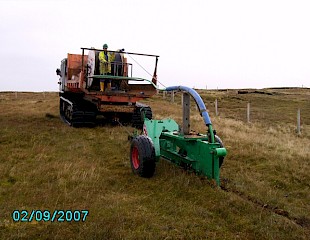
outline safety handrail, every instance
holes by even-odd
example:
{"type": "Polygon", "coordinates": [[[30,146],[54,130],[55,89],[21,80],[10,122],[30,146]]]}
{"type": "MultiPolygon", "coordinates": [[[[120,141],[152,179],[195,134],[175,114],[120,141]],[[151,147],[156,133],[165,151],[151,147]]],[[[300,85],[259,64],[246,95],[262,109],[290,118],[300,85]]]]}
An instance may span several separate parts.
{"type": "Polygon", "coordinates": [[[99,79],[97,78],[101,79],[103,78],[110,79],[123,80],[136,81],[146,81],[153,85],[155,89],[159,89],[152,81],[147,79],[135,77],[116,76],[110,75],[95,75],[87,77],[90,78],[94,78],[99,79]]]}

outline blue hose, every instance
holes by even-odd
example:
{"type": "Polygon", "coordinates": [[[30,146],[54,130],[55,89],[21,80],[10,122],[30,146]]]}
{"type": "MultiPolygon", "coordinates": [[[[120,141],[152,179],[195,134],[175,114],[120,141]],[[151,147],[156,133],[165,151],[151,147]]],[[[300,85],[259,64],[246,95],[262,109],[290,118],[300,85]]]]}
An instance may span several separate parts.
{"type": "Polygon", "coordinates": [[[210,125],[212,124],[208,113],[206,109],[206,107],[202,99],[198,93],[193,89],[188,87],[182,86],[172,86],[166,88],[165,91],[184,91],[190,94],[194,99],[199,109],[200,113],[203,118],[206,125],[210,125]]]}

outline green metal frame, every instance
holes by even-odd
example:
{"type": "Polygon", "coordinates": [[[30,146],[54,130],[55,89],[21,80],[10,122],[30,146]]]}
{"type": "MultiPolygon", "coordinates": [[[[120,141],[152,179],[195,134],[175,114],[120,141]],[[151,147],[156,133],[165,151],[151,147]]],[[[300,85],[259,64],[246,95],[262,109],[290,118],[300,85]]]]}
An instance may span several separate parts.
{"type": "Polygon", "coordinates": [[[226,156],[227,152],[226,149],[221,147],[219,143],[213,141],[213,143],[210,142],[210,137],[206,135],[184,135],[180,134],[178,125],[173,119],[155,120],[150,120],[146,118],[144,122],[144,134],[148,135],[152,140],[154,145],[156,158],[157,162],[162,157],[171,162],[184,167],[195,172],[196,174],[205,176],[210,179],[214,179],[219,186],[220,184],[220,174],[219,157],[226,156]]]}

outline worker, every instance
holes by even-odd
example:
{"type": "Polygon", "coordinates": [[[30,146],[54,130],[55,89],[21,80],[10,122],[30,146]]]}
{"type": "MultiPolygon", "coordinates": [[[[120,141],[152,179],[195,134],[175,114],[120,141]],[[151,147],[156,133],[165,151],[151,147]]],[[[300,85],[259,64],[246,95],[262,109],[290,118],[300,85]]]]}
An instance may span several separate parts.
{"type": "MultiPolygon", "coordinates": [[[[113,60],[113,54],[112,54],[107,50],[109,45],[105,44],[103,46],[103,51],[99,53],[100,69],[100,75],[111,75],[111,63],[113,60]]],[[[104,85],[105,81],[104,79],[100,79],[100,91],[104,92],[104,85]]],[[[108,90],[112,89],[111,88],[111,81],[110,79],[107,85],[108,90]]]]}
{"type": "Polygon", "coordinates": [[[123,76],[123,69],[124,49],[118,49],[114,54],[114,63],[112,65],[112,75],[119,76],[123,76]]]}

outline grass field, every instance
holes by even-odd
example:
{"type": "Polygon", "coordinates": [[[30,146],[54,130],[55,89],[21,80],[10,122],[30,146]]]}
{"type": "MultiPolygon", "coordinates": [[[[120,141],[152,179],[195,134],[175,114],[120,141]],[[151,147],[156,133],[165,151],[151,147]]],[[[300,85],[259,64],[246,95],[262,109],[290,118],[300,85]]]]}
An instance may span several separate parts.
{"type": "MultiPolygon", "coordinates": [[[[255,93],[252,89],[248,93],[238,94],[237,90],[219,91],[199,91],[208,108],[217,133],[222,139],[229,153],[221,170],[221,188],[216,187],[208,180],[187,172],[162,160],[157,164],[155,176],[150,179],[144,179],[132,174],[130,167],[129,154],[130,143],[127,139],[127,131],[134,131],[129,127],[107,126],[91,128],[70,128],[59,119],[58,107],[59,101],[57,93],[18,93],[17,99],[15,93],[0,93],[0,239],[310,239],[310,89],[265,89],[255,93]],[[83,210],[90,210],[85,222],[13,222],[12,215],[13,210],[83,210]],[[295,133],[297,108],[301,108],[302,122],[302,133],[299,137],[295,133]],[[251,102],[251,124],[246,123],[246,102],[251,102]],[[214,99],[218,99],[219,109],[219,116],[214,116],[214,99]]],[[[181,123],[181,114],[180,95],[176,94],[175,103],[171,103],[160,95],[144,101],[152,107],[155,119],[170,117],[181,123]]],[[[199,132],[205,131],[202,121],[192,105],[192,128],[199,132]]]]}

